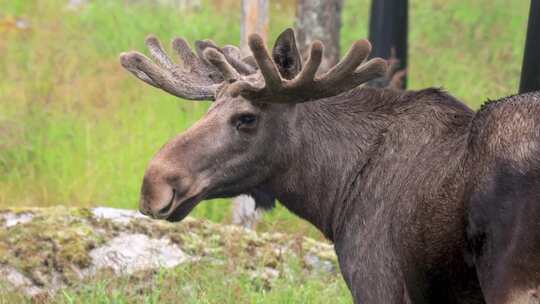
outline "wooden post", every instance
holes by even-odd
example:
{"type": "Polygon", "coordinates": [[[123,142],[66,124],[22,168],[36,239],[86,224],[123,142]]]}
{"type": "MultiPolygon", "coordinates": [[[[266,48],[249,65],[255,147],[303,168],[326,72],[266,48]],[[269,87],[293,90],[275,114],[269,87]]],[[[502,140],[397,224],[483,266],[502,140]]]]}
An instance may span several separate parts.
{"type": "MultiPolygon", "coordinates": [[[[405,70],[407,65],[408,14],[408,0],[372,0],[371,11],[369,26],[369,39],[373,47],[370,57],[381,57],[387,59],[393,58],[399,60],[398,70],[405,70]]],[[[404,75],[401,82],[403,90],[406,86],[406,80],[404,75]]]]}
{"type": "Polygon", "coordinates": [[[521,75],[519,93],[523,93],[540,90],[540,22],[540,0],[531,0],[526,39],[521,75]]]}
{"type": "Polygon", "coordinates": [[[248,45],[248,38],[251,33],[258,33],[266,41],[268,29],[268,0],[242,0],[241,32],[240,47],[243,56],[249,55],[250,51],[248,45]]]}
{"type": "Polygon", "coordinates": [[[320,40],[325,45],[323,61],[320,68],[321,72],[327,70],[333,66],[339,61],[340,55],[340,43],[341,13],[343,4],[343,0],[297,0],[295,29],[298,45],[303,58],[306,59],[309,51],[310,44],[315,40],[320,40]]]}

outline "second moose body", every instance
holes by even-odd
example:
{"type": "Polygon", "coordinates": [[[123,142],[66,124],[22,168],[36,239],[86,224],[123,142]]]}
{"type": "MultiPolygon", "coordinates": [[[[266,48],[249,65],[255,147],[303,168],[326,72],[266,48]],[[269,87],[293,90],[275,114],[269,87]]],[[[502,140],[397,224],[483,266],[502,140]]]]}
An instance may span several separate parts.
{"type": "Polygon", "coordinates": [[[518,184],[511,182],[531,177],[536,182],[540,161],[538,156],[540,106],[534,94],[489,104],[476,114],[458,100],[436,89],[406,92],[361,88],[357,85],[385,74],[385,64],[380,58],[362,64],[370,50],[368,41],[357,41],[340,63],[323,75],[315,74],[321,61],[322,45],[316,41],[303,68],[291,30],[287,30],[278,39],[270,56],[256,34],[249,39],[254,58],[240,59],[234,47],[217,48],[211,41],[197,42],[198,55],[194,54],[182,39],[172,42],[183,62],[183,67],[172,63],[155,38],[148,38],[147,45],[158,66],[138,52],[121,55],[122,65],[145,82],[182,98],[215,100],[205,116],[189,129],[166,144],[149,163],[142,186],[140,210],[149,216],[175,221],[181,220],[202,200],[248,193],[263,203],[276,198],[291,211],[315,225],[334,243],[341,270],[356,303],[508,303],[517,299],[535,300],[534,289],[540,280],[534,272],[525,273],[522,266],[507,261],[524,257],[538,266],[538,257],[530,252],[538,242],[526,246],[519,233],[500,233],[496,227],[532,229],[535,222],[531,214],[526,222],[517,221],[511,207],[500,211],[504,216],[495,215],[500,204],[526,207],[535,204],[536,183],[518,184]],[[497,194],[502,188],[508,196],[500,203],[497,194]],[[505,242],[517,242],[511,252],[504,246],[505,242]]]}

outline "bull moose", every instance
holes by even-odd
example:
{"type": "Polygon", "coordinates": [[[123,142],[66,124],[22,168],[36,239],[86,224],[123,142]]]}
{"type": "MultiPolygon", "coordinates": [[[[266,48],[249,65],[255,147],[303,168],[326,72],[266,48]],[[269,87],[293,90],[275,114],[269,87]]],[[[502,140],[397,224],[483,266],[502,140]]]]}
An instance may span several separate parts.
{"type": "Polygon", "coordinates": [[[323,44],[315,40],[310,48],[309,57],[303,62],[298,52],[293,31],[287,28],[278,38],[270,55],[260,35],[252,34],[249,39],[252,56],[242,59],[234,46],[217,47],[211,40],[197,41],[194,53],[184,39],[175,39],[172,45],[183,63],[177,65],[168,57],[155,37],[146,38],[146,44],[154,61],[137,52],[123,53],[120,58],[122,66],[148,84],[185,99],[214,101],[204,116],[190,128],[164,145],[149,163],[142,182],[140,212],[155,218],[180,222],[201,200],[251,194],[262,208],[276,198],[291,211],[316,226],[334,244],[342,274],[356,303],[540,303],[537,293],[540,280],[540,99],[540,93],[518,95],[487,103],[476,113],[449,94],[435,88],[413,91],[368,88],[360,85],[386,73],[386,62],[378,57],[365,62],[371,47],[367,40],[355,41],[341,61],[325,73],[317,73],[323,51],[323,44]]]}

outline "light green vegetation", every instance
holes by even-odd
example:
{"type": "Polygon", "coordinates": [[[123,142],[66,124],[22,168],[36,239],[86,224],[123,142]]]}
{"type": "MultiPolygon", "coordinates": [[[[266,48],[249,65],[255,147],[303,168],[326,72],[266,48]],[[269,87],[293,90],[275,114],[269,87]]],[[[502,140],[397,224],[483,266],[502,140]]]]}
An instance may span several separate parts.
{"type": "MultiPolygon", "coordinates": [[[[199,219],[187,218],[180,224],[175,224],[143,218],[136,218],[126,222],[94,217],[92,211],[86,208],[55,207],[6,210],[0,211],[0,227],[3,227],[2,214],[33,216],[31,220],[0,230],[0,267],[8,265],[26,277],[40,289],[59,289],[52,298],[38,297],[50,303],[114,303],[131,302],[159,303],[279,303],[291,301],[309,303],[327,303],[334,299],[339,303],[346,303],[350,301],[345,285],[337,272],[337,263],[332,246],[307,238],[280,233],[257,233],[234,226],[226,226],[199,219]],[[127,234],[143,234],[153,239],[167,238],[193,259],[170,270],[146,271],[120,277],[114,274],[111,269],[100,269],[90,276],[83,274],[95,272],[90,251],[101,246],[118,236],[127,234]]],[[[5,278],[0,277],[0,302],[12,303],[29,300],[1,285],[5,278]]]]}
{"type": "MultiPolygon", "coordinates": [[[[275,281],[270,289],[264,280],[251,278],[247,273],[231,273],[228,265],[196,264],[186,264],[170,270],[162,270],[155,273],[141,273],[128,277],[113,278],[104,276],[95,278],[85,283],[60,291],[53,299],[39,300],[47,303],[78,303],[99,304],[112,303],[116,304],[127,303],[187,303],[191,304],[210,303],[220,304],[225,303],[258,303],[262,304],[287,303],[351,303],[349,292],[343,282],[334,275],[323,274],[316,277],[303,272],[297,261],[293,259],[287,263],[291,266],[291,274],[275,281]]],[[[1,293],[2,289],[0,285],[0,303],[4,304],[32,302],[28,299],[15,293],[1,293]]]]}
{"type": "MultiPolygon", "coordinates": [[[[35,218],[30,222],[16,225],[12,227],[0,229],[0,265],[10,265],[25,275],[38,285],[46,285],[53,281],[51,274],[51,269],[60,269],[60,281],[70,281],[75,279],[79,273],[75,269],[89,267],[91,261],[88,251],[104,243],[104,237],[94,231],[94,227],[87,223],[91,218],[91,212],[87,208],[69,209],[60,206],[53,208],[46,208],[33,211],[31,209],[15,211],[15,214],[35,214],[35,218]]],[[[0,214],[6,211],[2,210],[0,214]]]]}
{"type": "MultiPolygon", "coordinates": [[[[205,0],[201,10],[185,12],[157,6],[138,4],[126,5],[128,1],[93,0],[83,11],[64,10],[65,0],[30,1],[26,0],[0,0],[0,207],[57,205],[84,206],[104,205],[128,208],[136,208],[140,182],[146,163],[163,143],[192,124],[204,113],[209,103],[203,102],[181,101],[142,83],[121,69],[118,63],[118,53],[131,49],[144,50],[143,39],[149,33],[154,33],[166,43],[176,36],[182,36],[191,41],[208,37],[220,44],[226,43],[237,44],[239,35],[239,0],[205,0]],[[14,18],[22,18],[29,22],[29,29],[16,29],[11,22],[14,18]]],[[[468,1],[464,0],[411,0],[410,20],[409,87],[414,90],[431,86],[443,87],[475,109],[488,98],[496,98],[515,93],[518,86],[529,1],[490,0],[468,1]]],[[[218,266],[207,270],[202,268],[184,269],[184,273],[166,273],[151,280],[153,285],[165,284],[162,288],[152,289],[149,300],[160,296],[160,290],[182,292],[173,287],[195,280],[211,289],[201,288],[201,302],[213,302],[219,292],[226,297],[235,292],[245,298],[246,302],[269,301],[283,296],[289,301],[311,302],[309,298],[329,288],[329,295],[345,293],[342,283],[310,281],[304,285],[283,281],[281,291],[266,293],[244,286],[242,277],[227,277],[218,266]]],[[[342,35],[342,50],[346,49],[354,39],[367,37],[369,0],[345,0],[342,35]]],[[[276,230],[319,237],[318,232],[279,206],[265,215],[258,229],[263,231],[276,230]]],[[[272,41],[282,29],[293,24],[294,8],[289,0],[271,1],[270,28],[272,41]]],[[[230,205],[226,199],[203,203],[196,208],[194,215],[220,222],[228,222],[230,205]]],[[[98,282],[82,291],[92,302],[97,294],[111,294],[128,301],[130,295],[127,286],[98,282]],[[112,292],[110,286],[119,286],[119,290],[112,292]]]]}
{"type": "MultiPolygon", "coordinates": [[[[76,12],[64,10],[65,0],[38,1],[0,0],[0,11],[4,20],[19,17],[29,21],[30,29],[18,31],[5,22],[0,25],[0,72],[3,76],[0,87],[0,206],[26,205],[41,206],[61,204],[82,206],[103,205],[131,208],[136,207],[141,177],[147,162],[163,143],[186,128],[203,115],[208,103],[179,100],[140,82],[120,68],[117,57],[120,52],[132,49],[144,50],[143,39],[149,33],[153,33],[166,42],[178,35],[190,40],[209,37],[220,43],[238,44],[239,12],[237,1],[207,1],[201,10],[190,12],[179,12],[166,7],[138,5],[126,5],[124,1],[93,0],[86,9],[76,12]]],[[[518,84],[528,7],[526,1],[513,1],[511,6],[507,0],[455,1],[411,1],[409,85],[413,89],[435,86],[443,87],[475,108],[488,98],[495,98],[515,93],[518,84]]],[[[342,44],[344,51],[352,40],[367,36],[368,1],[345,1],[342,44]]],[[[271,40],[284,28],[293,24],[294,8],[286,1],[273,1],[271,5],[271,40]]],[[[197,207],[196,215],[227,222],[228,201],[206,202],[197,207]]],[[[298,227],[294,218],[279,208],[267,216],[266,227],[280,220],[296,224],[283,226],[298,227]]]]}

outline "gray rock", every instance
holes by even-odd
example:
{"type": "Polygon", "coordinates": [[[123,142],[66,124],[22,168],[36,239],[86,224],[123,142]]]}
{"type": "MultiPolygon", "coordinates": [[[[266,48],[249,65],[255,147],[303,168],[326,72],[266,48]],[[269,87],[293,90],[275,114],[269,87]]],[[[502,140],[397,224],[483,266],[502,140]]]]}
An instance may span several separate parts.
{"type": "Polygon", "coordinates": [[[110,220],[116,223],[124,224],[128,224],[132,219],[141,218],[145,218],[145,216],[138,212],[133,210],[121,209],[105,207],[97,207],[92,209],[91,210],[94,218],[99,219],[103,219],[110,220]]]}
{"type": "Polygon", "coordinates": [[[0,265],[0,278],[1,278],[11,285],[11,290],[16,291],[21,291],[31,297],[44,293],[44,290],[34,285],[34,283],[14,268],[10,266],[4,265],[0,265]]]}
{"type": "Polygon", "coordinates": [[[0,214],[0,219],[1,219],[0,223],[3,223],[3,226],[7,228],[14,226],[18,224],[29,222],[33,218],[33,214],[29,212],[17,213],[8,212],[6,213],[0,214]]]}
{"type": "Polygon", "coordinates": [[[307,266],[316,271],[321,272],[331,273],[336,271],[336,269],[333,263],[327,260],[322,259],[316,255],[310,254],[306,254],[304,257],[304,262],[307,266]]]}
{"type": "Polygon", "coordinates": [[[103,246],[92,250],[89,253],[92,259],[92,266],[88,272],[91,273],[103,268],[109,268],[119,275],[131,274],[140,271],[161,268],[171,268],[183,263],[191,260],[191,257],[186,254],[175,244],[171,244],[170,240],[165,238],[159,239],[152,239],[143,234],[134,234],[122,233],[103,246]]]}

